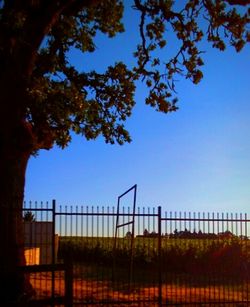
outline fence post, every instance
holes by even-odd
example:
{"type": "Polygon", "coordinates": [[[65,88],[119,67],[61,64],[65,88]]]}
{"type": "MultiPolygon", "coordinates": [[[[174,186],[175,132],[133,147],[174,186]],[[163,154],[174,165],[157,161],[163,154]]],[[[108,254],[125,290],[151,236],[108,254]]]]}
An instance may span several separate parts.
{"type": "Polygon", "coordinates": [[[52,202],[52,264],[53,268],[52,273],[52,290],[51,288],[52,294],[52,306],[54,306],[55,294],[55,216],[56,200],[53,199],[52,202]]]}
{"type": "Polygon", "coordinates": [[[65,266],[65,307],[72,307],[73,305],[73,266],[72,259],[68,259],[64,262],[65,266]]]}
{"type": "Polygon", "coordinates": [[[162,236],[161,231],[162,233],[161,226],[161,221],[162,223],[161,216],[161,206],[158,206],[158,287],[159,291],[158,296],[158,305],[161,306],[162,306],[162,259],[161,255],[162,245],[162,236]]]}

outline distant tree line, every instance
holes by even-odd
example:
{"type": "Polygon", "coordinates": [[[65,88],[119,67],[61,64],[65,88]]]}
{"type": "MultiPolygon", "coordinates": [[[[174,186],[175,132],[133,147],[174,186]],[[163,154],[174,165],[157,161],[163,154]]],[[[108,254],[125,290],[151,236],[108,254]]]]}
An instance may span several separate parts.
{"type": "MultiPolygon", "coordinates": [[[[162,234],[162,236],[167,237],[171,239],[181,238],[184,239],[215,239],[219,238],[224,239],[237,238],[244,239],[248,239],[248,237],[244,235],[240,235],[238,236],[232,233],[231,231],[227,230],[223,232],[219,232],[218,234],[212,233],[207,233],[203,232],[200,230],[197,232],[194,228],[193,232],[192,232],[186,228],[184,229],[186,230],[180,230],[179,232],[176,228],[173,233],[167,234],[169,233],[162,234]]],[[[137,235],[137,237],[152,238],[157,237],[158,233],[154,231],[151,232],[146,229],[145,228],[142,235],[137,235]]],[[[127,232],[125,237],[131,237],[131,232],[127,232]]]]}
{"type": "Polygon", "coordinates": [[[195,229],[193,232],[192,232],[186,229],[183,231],[178,231],[176,228],[173,234],[172,232],[169,236],[169,238],[174,238],[197,239],[207,239],[226,238],[231,238],[236,237],[233,233],[227,230],[225,232],[221,232],[217,234],[213,233],[208,233],[202,232],[200,229],[197,233],[195,229]]]}

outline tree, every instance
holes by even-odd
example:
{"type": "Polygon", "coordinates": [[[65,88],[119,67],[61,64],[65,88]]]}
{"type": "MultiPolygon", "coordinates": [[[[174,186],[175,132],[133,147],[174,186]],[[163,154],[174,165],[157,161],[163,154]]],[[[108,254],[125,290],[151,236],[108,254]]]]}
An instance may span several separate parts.
{"type": "Polygon", "coordinates": [[[131,238],[132,236],[132,232],[131,231],[127,231],[126,235],[124,236],[127,238],[131,238]]]}
{"type": "Polygon", "coordinates": [[[35,220],[35,215],[30,211],[26,211],[23,217],[23,221],[26,222],[34,222],[35,220]]]}
{"type": "Polygon", "coordinates": [[[69,144],[72,132],[79,134],[88,139],[94,139],[100,135],[104,136],[106,142],[123,144],[132,140],[124,126],[124,122],[131,114],[134,103],[134,94],[136,82],[141,81],[145,82],[149,90],[146,102],[157,110],[166,113],[177,110],[175,94],[175,75],[184,76],[196,84],[202,79],[202,50],[199,50],[199,42],[204,38],[220,51],[231,45],[239,52],[250,39],[247,27],[249,21],[248,0],[191,0],[181,1],[182,7],[176,6],[171,0],[135,0],[132,8],[140,12],[139,31],[141,39],[134,54],[137,64],[129,69],[122,61],[107,68],[106,72],[100,74],[96,71],[80,72],[69,62],[68,51],[75,47],[83,52],[95,52],[95,35],[99,30],[111,38],[125,29],[121,21],[123,10],[123,2],[118,0],[0,0],[0,81],[1,103],[0,142],[0,172],[3,179],[0,190],[0,220],[1,242],[6,248],[0,250],[1,288],[5,287],[0,301],[19,296],[25,291],[25,283],[21,275],[17,272],[16,267],[24,263],[22,232],[22,208],[26,166],[31,155],[42,149],[51,149],[55,143],[63,148],[69,144]],[[171,28],[179,43],[179,48],[175,56],[169,59],[157,57],[157,50],[167,47],[167,28],[171,28]],[[199,25],[199,20],[205,20],[207,25],[204,31],[199,25]],[[242,5],[239,11],[235,5],[242,5]]]}
{"type": "Polygon", "coordinates": [[[150,233],[149,232],[147,229],[144,229],[143,234],[144,238],[145,237],[149,236],[150,233]]]}

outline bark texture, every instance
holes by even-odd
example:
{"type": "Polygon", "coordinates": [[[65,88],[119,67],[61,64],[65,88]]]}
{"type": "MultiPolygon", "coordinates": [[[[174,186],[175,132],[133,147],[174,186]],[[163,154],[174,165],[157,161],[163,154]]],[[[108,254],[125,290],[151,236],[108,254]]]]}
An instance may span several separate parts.
{"type": "Polygon", "coordinates": [[[0,173],[2,178],[0,188],[0,235],[1,233],[0,266],[1,275],[0,284],[0,302],[10,303],[22,301],[24,297],[31,289],[27,280],[23,274],[17,268],[25,264],[24,253],[23,229],[22,216],[22,209],[24,193],[25,173],[28,160],[30,156],[30,150],[26,149],[24,139],[28,129],[21,123],[13,129],[7,130],[1,127],[0,165],[0,173]]]}
{"type": "Polygon", "coordinates": [[[0,123],[0,172],[1,176],[0,193],[0,268],[1,275],[0,282],[0,301],[5,307],[15,303],[17,307],[17,302],[21,302],[31,289],[28,281],[24,274],[17,268],[25,264],[24,251],[24,242],[22,216],[22,210],[24,194],[25,174],[28,161],[32,151],[32,134],[29,126],[25,121],[23,108],[25,96],[24,95],[24,88],[22,80],[18,75],[18,69],[12,69],[15,65],[9,62],[5,64],[0,74],[1,110],[2,117],[0,123]]]}

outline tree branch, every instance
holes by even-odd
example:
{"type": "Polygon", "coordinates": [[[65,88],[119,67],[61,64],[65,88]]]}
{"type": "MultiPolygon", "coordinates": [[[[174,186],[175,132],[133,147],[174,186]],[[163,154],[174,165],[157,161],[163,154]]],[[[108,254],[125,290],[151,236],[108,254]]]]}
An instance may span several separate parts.
{"type": "Polygon", "coordinates": [[[61,15],[65,15],[70,16],[81,10],[85,7],[94,6],[98,4],[100,0],[91,1],[91,0],[80,1],[78,0],[65,0],[57,1],[53,1],[45,2],[41,1],[39,6],[36,8],[37,14],[32,14],[30,19],[27,25],[27,31],[28,45],[26,42],[25,51],[26,59],[24,69],[24,75],[30,76],[32,72],[36,58],[37,52],[44,38],[49,32],[50,30],[58,20],[61,15]]]}
{"type": "Polygon", "coordinates": [[[240,5],[245,6],[250,4],[250,0],[224,0],[227,2],[231,5],[240,5]]]}

